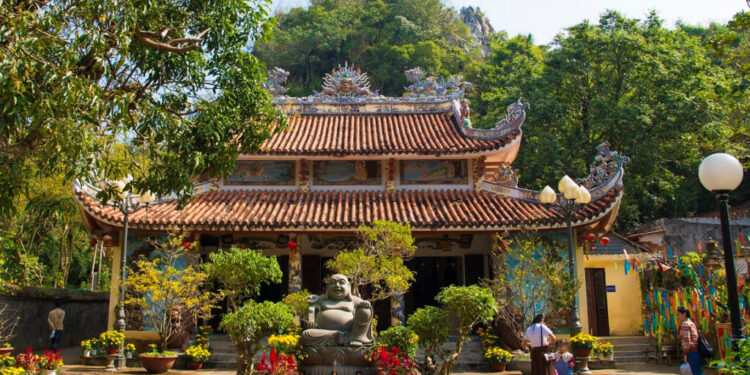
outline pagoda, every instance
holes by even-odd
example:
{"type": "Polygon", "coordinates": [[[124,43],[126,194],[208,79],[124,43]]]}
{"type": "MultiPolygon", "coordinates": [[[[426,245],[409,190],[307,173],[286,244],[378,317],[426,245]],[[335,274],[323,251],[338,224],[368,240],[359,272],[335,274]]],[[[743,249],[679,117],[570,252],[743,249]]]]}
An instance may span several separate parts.
{"type": "MultiPolygon", "coordinates": [[[[218,249],[240,246],[260,250],[269,255],[276,255],[285,273],[284,285],[264,289],[262,297],[277,300],[288,291],[321,292],[326,261],[342,250],[356,248],[356,228],[381,219],[410,224],[418,250],[407,265],[416,272],[416,280],[404,299],[393,306],[377,307],[381,322],[389,322],[382,314],[401,314],[433,302],[439,289],[450,284],[472,284],[491,275],[490,255],[501,250],[497,238],[520,232],[563,232],[567,226],[567,217],[557,209],[540,203],[540,192],[518,187],[517,171],[511,167],[520,149],[528,105],[520,100],[508,106],[506,117],[486,130],[472,126],[469,102],[462,96],[469,85],[458,77],[447,79],[428,77],[419,67],[405,72],[410,83],[402,97],[384,97],[371,89],[366,74],[345,64],[324,77],[322,90],[306,97],[289,97],[283,84],[288,74],[279,68],[271,69],[265,87],[274,97],[274,104],[286,113],[289,126],[273,134],[255,153],[239,155],[234,173],[224,179],[195,178],[195,197],[181,208],[176,199],[164,198],[129,214],[128,261],[148,247],[145,238],[176,230],[187,231],[199,243],[202,256],[218,249]]],[[[575,235],[606,232],[614,222],[623,194],[623,158],[603,144],[587,178],[577,181],[589,190],[593,199],[571,215],[575,235]]],[[[96,236],[111,235],[112,271],[109,326],[113,325],[118,297],[123,224],[123,212],[96,199],[96,185],[78,181],[73,190],[88,229],[96,236]]],[[[586,285],[580,292],[582,320],[586,329],[586,285]]],[[[578,240],[576,261],[582,274],[584,255],[578,240]]]]}

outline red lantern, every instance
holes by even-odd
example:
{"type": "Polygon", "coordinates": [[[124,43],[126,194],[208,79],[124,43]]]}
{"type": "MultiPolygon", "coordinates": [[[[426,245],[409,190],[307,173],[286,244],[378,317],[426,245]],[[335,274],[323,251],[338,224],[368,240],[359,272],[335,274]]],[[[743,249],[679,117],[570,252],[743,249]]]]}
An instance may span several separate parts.
{"type": "Polygon", "coordinates": [[[500,241],[500,246],[502,250],[507,250],[507,249],[509,245],[507,241],[503,240],[500,241]]]}
{"type": "Polygon", "coordinates": [[[588,233],[586,236],[586,241],[591,242],[593,242],[594,241],[596,237],[594,233],[588,233]]]}
{"type": "Polygon", "coordinates": [[[600,242],[601,244],[606,246],[609,242],[610,240],[609,238],[605,236],[606,237],[601,237],[600,242]]]}
{"type": "Polygon", "coordinates": [[[89,241],[89,245],[92,247],[96,245],[97,243],[97,239],[95,238],[91,238],[89,241]]]}
{"type": "Polygon", "coordinates": [[[183,240],[182,245],[182,246],[186,249],[190,248],[192,244],[191,242],[187,240],[183,240]]]}
{"type": "Polygon", "coordinates": [[[296,249],[297,245],[297,243],[291,240],[287,242],[287,247],[292,251],[296,249]]]}

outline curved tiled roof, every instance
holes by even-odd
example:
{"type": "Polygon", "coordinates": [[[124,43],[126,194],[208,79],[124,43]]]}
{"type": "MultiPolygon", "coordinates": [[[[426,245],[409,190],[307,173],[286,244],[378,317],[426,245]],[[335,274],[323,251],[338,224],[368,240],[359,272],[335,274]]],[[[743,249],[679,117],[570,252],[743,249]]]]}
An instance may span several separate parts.
{"type": "Polygon", "coordinates": [[[467,136],[460,131],[452,112],[446,111],[435,113],[399,113],[379,114],[375,113],[301,114],[290,116],[288,128],[274,135],[261,146],[260,154],[279,155],[309,155],[313,156],[332,155],[336,156],[359,155],[401,155],[405,154],[434,155],[456,154],[465,155],[471,153],[496,151],[501,149],[519,137],[521,133],[520,126],[508,131],[504,136],[487,139],[467,136]]]}
{"type": "MultiPolygon", "coordinates": [[[[537,202],[511,198],[484,191],[452,190],[427,190],[386,192],[378,191],[313,191],[309,192],[272,190],[220,190],[199,194],[182,209],[178,209],[176,201],[164,202],[140,209],[129,216],[129,226],[134,229],[149,230],[163,230],[177,227],[201,231],[287,230],[354,230],[360,225],[382,219],[411,224],[414,229],[495,230],[526,228],[530,229],[563,228],[566,220],[560,213],[537,202]]],[[[595,221],[611,211],[619,203],[622,187],[617,187],[596,201],[590,203],[573,215],[575,224],[587,224],[595,221]]],[[[77,189],[75,195],[87,215],[108,225],[121,226],[123,215],[112,206],[105,206],[81,189],[77,189]]]]}

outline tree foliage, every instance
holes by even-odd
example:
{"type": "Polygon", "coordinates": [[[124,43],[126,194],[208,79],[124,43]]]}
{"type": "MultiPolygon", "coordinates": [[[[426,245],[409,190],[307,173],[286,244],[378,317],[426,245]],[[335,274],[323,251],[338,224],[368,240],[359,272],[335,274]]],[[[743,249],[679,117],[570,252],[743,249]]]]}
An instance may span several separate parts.
{"type": "Polygon", "coordinates": [[[205,290],[205,283],[208,278],[208,274],[201,271],[199,267],[188,265],[180,269],[176,264],[178,259],[187,255],[186,250],[183,245],[182,235],[171,235],[165,243],[159,246],[152,260],[141,256],[135,263],[135,272],[131,272],[125,282],[127,293],[125,304],[139,308],[143,313],[144,318],[155,330],[159,336],[159,351],[165,351],[169,340],[179,332],[180,327],[189,325],[180,321],[185,318],[191,319],[195,323],[196,318],[209,318],[215,302],[220,296],[205,290]]]}
{"type": "Polygon", "coordinates": [[[503,308],[499,310],[497,318],[509,329],[503,333],[511,335],[519,344],[522,340],[524,329],[530,324],[533,317],[540,313],[546,314],[546,320],[553,328],[561,321],[567,321],[570,307],[580,287],[580,280],[569,278],[568,261],[560,255],[567,243],[545,236],[523,234],[508,240],[508,249],[492,256],[494,278],[484,282],[491,289],[495,299],[503,308]]]}
{"type": "Polygon", "coordinates": [[[210,277],[221,285],[223,293],[227,298],[233,311],[237,311],[238,307],[248,298],[251,298],[259,293],[262,284],[278,283],[282,281],[282,272],[275,256],[264,256],[261,251],[233,247],[227,252],[220,250],[209,254],[209,262],[204,265],[204,269],[210,277]]]}
{"type": "Polygon", "coordinates": [[[352,292],[359,297],[366,291],[367,300],[371,302],[388,298],[405,293],[409,288],[414,279],[414,274],[404,263],[404,257],[411,257],[416,249],[409,224],[402,224],[379,220],[368,226],[360,226],[358,230],[358,237],[361,241],[361,247],[353,250],[341,251],[326,264],[330,270],[347,276],[352,286],[352,292]]]}
{"type": "Polygon", "coordinates": [[[252,373],[253,358],[263,345],[260,340],[278,331],[283,331],[294,326],[294,320],[291,309],[283,303],[275,303],[267,301],[260,303],[250,300],[241,307],[237,311],[224,315],[219,327],[227,332],[235,346],[237,358],[237,374],[243,375],[252,373]]]}
{"type": "MultiPolygon", "coordinates": [[[[188,197],[192,192],[192,177],[208,170],[215,174],[228,174],[233,167],[238,151],[253,151],[270,133],[269,124],[283,124],[283,120],[272,106],[261,84],[265,76],[263,65],[249,52],[251,46],[267,37],[274,23],[268,16],[269,1],[213,0],[172,1],[164,0],[145,2],[137,0],[111,1],[94,0],[28,1],[2,0],[0,4],[0,148],[0,213],[7,215],[14,207],[13,200],[29,183],[34,175],[48,176],[58,173],[94,181],[119,178],[131,172],[135,179],[125,188],[130,191],[150,190],[159,195],[177,194],[188,197]],[[123,141],[130,146],[122,159],[117,159],[115,150],[123,141]],[[39,164],[33,171],[30,164],[39,164]]],[[[113,191],[107,191],[100,198],[107,198],[113,191]]]]}
{"type": "Polygon", "coordinates": [[[386,95],[400,95],[408,84],[404,75],[404,70],[420,66],[431,74],[447,75],[458,73],[473,59],[480,56],[467,26],[461,22],[454,10],[446,7],[442,0],[377,0],[373,1],[313,0],[307,8],[294,8],[287,12],[277,14],[279,29],[268,43],[258,45],[255,53],[269,66],[278,66],[290,72],[288,95],[307,95],[321,88],[322,77],[338,65],[347,61],[368,73],[373,88],[386,95]]]}

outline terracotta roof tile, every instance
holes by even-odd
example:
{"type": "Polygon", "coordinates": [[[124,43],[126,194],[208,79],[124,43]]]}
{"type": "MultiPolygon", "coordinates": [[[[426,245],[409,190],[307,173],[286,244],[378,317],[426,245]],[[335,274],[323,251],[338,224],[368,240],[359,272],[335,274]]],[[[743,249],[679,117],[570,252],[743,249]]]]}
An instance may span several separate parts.
{"type": "Polygon", "coordinates": [[[506,136],[488,140],[469,137],[462,133],[450,112],[438,113],[378,114],[308,114],[290,116],[288,128],[272,136],[261,148],[260,154],[283,155],[363,155],[386,154],[463,154],[469,152],[481,152],[501,149],[521,134],[520,129],[511,130],[506,136]]]}
{"type": "MultiPolygon", "coordinates": [[[[138,210],[130,215],[129,224],[133,229],[162,230],[176,226],[196,230],[216,231],[292,229],[353,229],[380,219],[409,223],[416,229],[486,228],[493,229],[523,225],[542,225],[552,227],[564,227],[564,218],[557,212],[538,203],[515,199],[484,191],[446,190],[429,190],[388,192],[378,191],[314,191],[306,193],[298,191],[262,190],[236,190],[232,191],[214,191],[200,194],[180,211],[175,201],[160,203],[138,210]]],[[[88,215],[99,221],[120,226],[122,221],[122,214],[113,207],[106,206],[79,190],[76,196],[88,215]]],[[[574,216],[580,221],[593,219],[610,210],[617,199],[622,189],[618,188],[578,211],[574,216]]]]}

